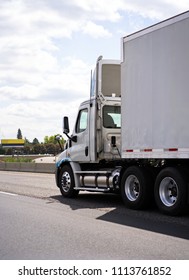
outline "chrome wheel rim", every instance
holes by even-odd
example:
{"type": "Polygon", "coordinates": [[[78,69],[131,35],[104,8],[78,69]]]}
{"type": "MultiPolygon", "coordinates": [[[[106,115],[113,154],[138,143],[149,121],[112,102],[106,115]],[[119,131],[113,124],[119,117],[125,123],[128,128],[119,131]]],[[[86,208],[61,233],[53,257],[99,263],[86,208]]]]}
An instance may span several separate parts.
{"type": "Polygon", "coordinates": [[[70,190],[71,184],[71,179],[70,175],[67,171],[63,173],[61,181],[61,185],[64,192],[68,192],[70,190]]]}
{"type": "Polygon", "coordinates": [[[137,177],[133,175],[129,175],[126,180],[125,185],[125,193],[127,197],[130,201],[136,201],[138,199],[140,192],[140,185],[139,181],[137,177]]]}
{"type": "Polygon", "coordinates": [[[173,178],[169,177],[165,177],[161,182],[160,184],[159,191],[159,195],[162,202],[165,206],[170,207],[174,205],[177,201],[178,197],[178,186],[176,182],[173,178]]]}

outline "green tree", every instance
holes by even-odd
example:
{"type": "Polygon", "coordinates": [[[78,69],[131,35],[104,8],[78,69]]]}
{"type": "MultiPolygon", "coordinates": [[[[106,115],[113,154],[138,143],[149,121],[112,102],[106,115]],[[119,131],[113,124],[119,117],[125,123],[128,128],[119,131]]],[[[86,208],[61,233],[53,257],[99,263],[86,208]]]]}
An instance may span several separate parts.
{"type": "Polygon", "coordinates": [[[20,128],[19,127],[17,134],[17,139],[22,139],[22,133],[20,128]]]}
{"type": "MultiPolygon", "coordinates": [[[[48,144],[52,143],[53,144],[57,144],[58,143],[56,139],[56,135],[51,135],[53,136],[45,136],[44,139],[44,144],[48,144]]],[[[61,144],[63,145],[65,142],[64,138],[62,137],[60,140],[61,144]]]]}
{"type": "Polygon", "coordinates": [[[32,144],[34,145],[39,144],[39,142],[37,138],[34,138],[32,144]]]}
{"type": "Polygon", "coordinates": [[[25,137],[25,145],[27,145],[31,144],[29,140],[25,137]]]}
{"type": "Polygon", "coordinates": [[[28,155],[31,154],[31,145],[28,145],[28,144],[24,146],[23,150],[24,154],[28,155]]]}
{"type": "Polygon", "coordinates": [[[45,146],[42,144],[35,144],[37,145],[33,145],[32,152],[34,154],[45,154],[46,152],[45,146]]]}
{"type": "Polygon", "coordinates": [[[0,153],[1,155],[5,154],[5,148],[4,150],[1,144],[0,147],[0,153]]]}
{"type": "Polygon", "coordinates": [[[54,136],[45,136],[44,139],[44,144],[51,144],[49,143],[55,144],[55,141],[54,136]]]}
{"type": "Polygon", "coordinates": [[[47,144],[48,142],[49,137],[47,136],[45,136],[44,139],[44,144],[47,144]]]}
{"type": "Polygon", "coordinates": [[[56,145],[52,143],[49,143],[45,145],[47,155],[48,154],[56,154],[56,145]]]}

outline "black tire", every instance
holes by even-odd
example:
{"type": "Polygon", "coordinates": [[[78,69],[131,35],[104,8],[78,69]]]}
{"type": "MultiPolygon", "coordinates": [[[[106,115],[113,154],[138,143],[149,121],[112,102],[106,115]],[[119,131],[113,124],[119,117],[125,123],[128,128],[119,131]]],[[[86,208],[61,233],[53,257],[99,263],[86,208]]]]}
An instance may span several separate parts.
{"type": "Polygon", "coordinates": [[[148,172],[145,168],[134,166],[132,166],[127,169],[126,170],[121,180],[121,196],[123,201],[128,208],[135,209],[135,210],[148,208],[147,207],[152,203],[153,193],[153,182],[152,177],[150,172],[148,172]]]}
{"type": "Polygon", "coordinates": [[[154,195],[156,203],[159,209],[162,213],[175,216],[175,215],[179,215],[184,213],[187,207],[187,179],[183,170],[179,168],[168,167],[164,169],[158,174],[158,175],[156,179],[154,191],[154,195]]]}
{"type": "Polygon", "coordinates": [[[63,166],[60,172],[59,177],[59,186],[61,193],[64,197],[70,198],[75,197],[78,195],[79,191],[75,190],[74,189],[75,185],[74,178],[72,170],[70,166],[64,165],[66,166],[63,166]]]}

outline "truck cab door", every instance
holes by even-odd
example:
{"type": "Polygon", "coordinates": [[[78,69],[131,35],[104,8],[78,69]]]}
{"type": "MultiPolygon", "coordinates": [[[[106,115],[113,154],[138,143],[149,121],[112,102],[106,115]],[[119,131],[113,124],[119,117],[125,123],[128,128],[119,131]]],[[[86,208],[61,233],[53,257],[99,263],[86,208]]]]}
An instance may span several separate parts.
{"type": "Polygon", "coordinates": [[[71,160],[73,161],[86,162],[90,161],[90,156],[89,137],[89,121],[90,105],[88,104],[84,104],[86,105],[81,106],[79,110],[74,130],[72,136],[72,137],[76,138],[76,142],[72,141],[71,146],[69,151],[71,160]]]}

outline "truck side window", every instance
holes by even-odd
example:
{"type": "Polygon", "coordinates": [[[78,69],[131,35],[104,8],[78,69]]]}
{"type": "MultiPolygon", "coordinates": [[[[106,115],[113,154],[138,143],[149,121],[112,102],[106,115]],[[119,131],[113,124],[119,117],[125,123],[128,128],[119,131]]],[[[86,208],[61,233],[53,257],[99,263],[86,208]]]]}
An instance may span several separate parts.
{"type": "Polygon", "coordinates": [[[111,106],[105,105],[103,108],[103,126],[106,128],[120,128],[121,126],[121,110],[120,106],[111,106]]]}
{"type": "Polygon", "coordinates": [[[84,129],[85,131],[87,127],[88,115],[88,110],[86,109],[84,109],[80,111],[78,117],[76,125],[76,133],[80,133],[84,131],[84,129]]]}

